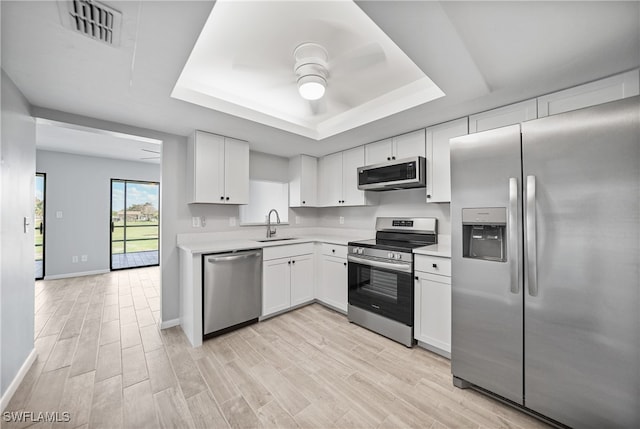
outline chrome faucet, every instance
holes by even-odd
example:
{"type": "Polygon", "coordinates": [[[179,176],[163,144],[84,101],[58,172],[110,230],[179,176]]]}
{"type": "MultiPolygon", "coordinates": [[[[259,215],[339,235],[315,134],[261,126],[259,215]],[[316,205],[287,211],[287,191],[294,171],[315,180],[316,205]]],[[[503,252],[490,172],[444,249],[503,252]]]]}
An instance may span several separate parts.
{"type": "Polygon", "coordinates": [[[271,238],[272,236],[276,235],[276,230],[275,225],[272,231],[271,227],[271,213],[275,212],[276,216],[276,220],[277,224],[280,224],[280,218],[278,213],[276,209],[271,209],[268,214],[267,219],[267,238],[271,238]]]}

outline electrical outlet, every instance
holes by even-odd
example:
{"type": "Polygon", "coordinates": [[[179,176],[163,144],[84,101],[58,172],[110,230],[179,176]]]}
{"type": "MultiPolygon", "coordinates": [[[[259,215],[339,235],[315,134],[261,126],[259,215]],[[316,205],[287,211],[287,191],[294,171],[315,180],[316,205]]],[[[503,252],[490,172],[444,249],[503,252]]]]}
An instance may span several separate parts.
{"type": "Polygon", "coordinates": [[[82,255],[81,258],[81,262],[87,262],[88,260],[88,255],[82,255]]]}
{"type": "Polygon", "coordinates": [[[61,211],[56,211],[56,218],[59,219],[63,218],[63,212],[61,211]]]}
{"type": "Polygon", "coordinates": [[[229,220],[229,226],[233,226],[232,227],[236,226],[237,220],[236,222],[236,217],[230,217],[229,220]]]}
{"type": "Polygon", "coordinates": [[[72,263],[78,263],[78,256],[72,256],[72,263]]]}
{"type": "Polygon", "coordinates": [[[339,219],[339,224],[343,225],[345,220],[346,219],[342,216],[340,216],[339,219]]]}
{"type": "Polygon", "coordinates": [[[201,227],[201,218],[199,217],[192,217],[192,227],[197,228],[201,227]]]}

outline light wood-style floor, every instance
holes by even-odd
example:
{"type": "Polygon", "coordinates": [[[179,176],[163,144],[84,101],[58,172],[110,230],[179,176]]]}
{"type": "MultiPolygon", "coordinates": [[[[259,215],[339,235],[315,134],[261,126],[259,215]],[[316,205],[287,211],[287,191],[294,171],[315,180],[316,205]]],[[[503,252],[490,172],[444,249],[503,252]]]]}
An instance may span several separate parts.
{"type": "MultiPolygon", "coordinates": [[[[69,423],[38,424],[33,427],[132,428],[402,428],[540,428],[546,426],[530,417],[472,391],[452,387],[449,361],[420,348],[409,349],[350,323],[342,315],[315,304],[208,341],[201,348],[191,348],[179,327],[162,331],[158,330],[159,308],[159,269],[154,267],[72,279],[36,282],[36,344],[38,358],[9,404],[7,411],[46,412],[69,412],[69,423]]],[[[2,428],[27,427],[32,423],[2,423],[2,428]]]]}

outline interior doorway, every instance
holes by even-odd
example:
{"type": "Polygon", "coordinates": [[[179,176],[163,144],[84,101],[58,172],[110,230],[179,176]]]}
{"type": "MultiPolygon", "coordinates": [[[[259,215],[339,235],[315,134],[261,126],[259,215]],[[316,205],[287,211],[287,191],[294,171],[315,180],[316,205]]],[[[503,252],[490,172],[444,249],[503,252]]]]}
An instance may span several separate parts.
{"type": "Polygon", "coordinates": [[[46,204],[45,200],[46,196],[46,173],[36,173],[35,182],[34,230],[35,252],[35,280],[43,280],[45,273],[45,222],[46,204]]]}
{"type": "Polygon", "coordinates": [[[160,218],[159,205],[160,190],[158,182],[152,182],[118,179],[111,179],[110,263],[111,270],[117,270],[159,265],[159,222],[160,218]]]}

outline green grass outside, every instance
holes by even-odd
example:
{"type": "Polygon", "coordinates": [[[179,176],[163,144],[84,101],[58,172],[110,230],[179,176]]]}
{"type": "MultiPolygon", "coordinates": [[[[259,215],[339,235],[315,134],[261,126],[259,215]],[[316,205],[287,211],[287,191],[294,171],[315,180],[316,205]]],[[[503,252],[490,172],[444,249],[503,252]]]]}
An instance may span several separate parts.
{"type": "MultiPolygon", "coordinates": [[[[126,226],[158,226],[158,222],[156,221],[128,221],[126,226]]],[[[114,222],[115,227],[116,226],[124,226],[124,221],[119,221],[121,222],[114,222]]]]}
{"type": "MultiPolygon", "coordinates": [[[[134,241],[127,240],[127,253],[147,251],[158,251],[158,239],[154,240],[134,241]]],[[[124,242],[112,242],[112,254],[120,254],[124,253],[124,242]]]]}

